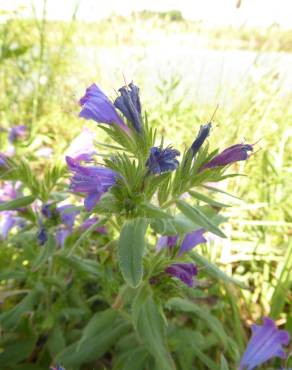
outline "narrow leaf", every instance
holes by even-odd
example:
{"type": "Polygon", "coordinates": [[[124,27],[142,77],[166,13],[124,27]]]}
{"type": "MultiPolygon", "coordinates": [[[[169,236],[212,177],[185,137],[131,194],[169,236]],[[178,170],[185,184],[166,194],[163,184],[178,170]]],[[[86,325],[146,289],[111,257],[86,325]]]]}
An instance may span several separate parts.
{"type": "Polygon", "coordinates": [[[56,242],[52,235],[49,235],[48,240],[45,244],[44,246],[40,247],[41,248],[39,256],[36,259],[33,264],[32,269],[34,271],[38,270],[54,253],[56,249],[56,242]]]}
{"type": "Polygon", "coordinates": [[[205,195],[195,191],[191,190],[190,189],[189,193],[191,196],[208,204],[212,206],[219,207],[219,208],[224,207],[229,207],[231,206],[214,200],[205,195]]]}
{"type": "Polygon", "coordinates": [[[204,271],[213,278],[225,281],[226,283],[230,283],[238,286],[243,289],[250,289],[244,283],[228,275],[217,267],[217,266],[209,261],[204,257],[200,255],[196,252],[193,251],[189,253],[189,254],[193,260],[199,264],[204,266],[205,267],[204,271]]]}
{"type": "Polygon", "coordinates": [[[0,211],[13,210],[27,206],[31,204],[36,199],[34,196],[30,195],[31,196],[26,196],[13,200],[6,202],[0,204],[0,211]]]}
{"type": "Polygon", "coordinates": [[[207,230],[223,238],[226,238],[226,235],[207,217],[206,216],[199,208],[200,207],[192,206],[181,200],[177,200],[176,203],[180,211],[193,222],[196,223],[207,230]]]}
{"type": "Polygon", "coordinates": [[[118,249],[119,263],[122,274],[126,282],[132,287],[137,287],[140,283],[142,279],[143,273],[143,256],[145,244],[145,236],[147,225],[145,219],[141,218],[137,218],[135,219],[126,221],[123,226],[121,231],[120,238],[118,244],[118,249]]]}
{"type": "Polygon", "coordinates": [[[167,348],[166,340],[165,327],[165,323],[156,305],[151,296],[148,297],[148,298],[140,308],[139,314],[137,318],[137,331],[141,339],[145,344],[151,354],[152,354],[156,361],[157,368],[161,370],[171,370],[176,368],[167,348]]]}

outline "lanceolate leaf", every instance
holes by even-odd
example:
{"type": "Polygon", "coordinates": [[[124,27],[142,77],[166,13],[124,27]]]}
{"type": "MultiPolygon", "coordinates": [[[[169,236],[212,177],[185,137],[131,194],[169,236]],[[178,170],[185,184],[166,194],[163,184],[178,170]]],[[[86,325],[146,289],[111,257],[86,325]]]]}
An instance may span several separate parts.
{"type": "Polygon", "coordinates": [[[39,269],[54,253],[56,249],[56,242],[52,235],[49,235],[48,241],[46,242],[44,246],[40,247],[40,253],[38,257],[36,259],[32,267],[32,270],[35,271],[39,269]]]}
{"type": "Polygon", "coordinates": [[[72,344],[65,348],[63,352],[58,355],[55,362],[62,364],[66,368],[70,368],[79,366],[84,363],[96,360],[99,358],[114,345],[121,336],[125,334],[129,331],[129,323],[122,322],[113,327],[112,325],[99,332],[94,336],[86,339],[81,343],[79,341],[72,344]]]}
{"type": "Polygon", "coordinates": [[[181,200],[177,200],[176,203],[180,211],[193,222],[196,223],[207,230],[223,238],[226,238],[226,235],[202,212],[199,207],[195,206],[191,206],[185,202],[181,200]]]}
{"type": "Polygon", "coordinates": [[[149,296],[140,308],[137,318],[137,331],[141,339],[145,344],[149,351],[156,360],[156,365],[157,369],[164,370],[174,370],[175,366],[173,361],[167,348],[165,330],[165,323],[156,305],[151,296],[149,296]]]}
{"type": "Polygon", "coordinates": [[[229,340],[228,336],[219,320],[205,309],[204,307],[201,307],[192,302],[185,299],[175,297],[170,299],[167,304],[171,309],[189,313],[193,314],[205,322],[208,327],[212,330],[221,341],[223,345],[227,347],[229,340]]]}
{"type": "Polygon", "coordinates": [[[244,283],[228,275],[217,267],[217,266],[209,261],[204,257],[193,251],[189,254],[195,262],[205,267],[204,271],[209,275],[216,279],[219,279],[225,281],[226,283],[230,283],[238,286],[243,289],[249,289],[244,283]]]}
{"type": "Polygon", "coordinates": [[[34,196],[30,195],[29,196],[25,196],[8,202],[2,203],[0,205],[0,211],[13,210],[27,206],[31,204],[36,199],[34,196]]]}
{"type": "Polygon", "coordinates": [[[140,283],[142,279],[143,273],[143,256],[145,244],[145,236],[147,225],[146,219],[141,218],[137,218],[135,219],[126,221],[123,226],[121,231],[120,238],[118,244],[118,249],[119,263],[122,274],[126,282],[132,287],[137,287],[140,283]]]}
{"type": "Polygon", "coordinates": [[[191,196],[208,204],[217,207],[229,207],[231,206],[214,200],[205,195],[195,191],[191,190],[190,189],[189,193],[191,196]]]}

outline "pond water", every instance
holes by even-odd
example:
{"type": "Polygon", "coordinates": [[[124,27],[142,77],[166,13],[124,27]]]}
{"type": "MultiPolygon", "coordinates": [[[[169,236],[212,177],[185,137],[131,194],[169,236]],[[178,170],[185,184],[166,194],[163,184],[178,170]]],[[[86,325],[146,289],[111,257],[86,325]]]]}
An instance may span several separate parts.
{"type": "MultiPolygon", "coordinates": [[[[129,83],[131,79],[146,86],[149,97],[155,93],[155,86],[161,84],[161,79],[169,79],[175,76],[182,80],[181,87],[187,99],[195,99],[200,102],[215,102],[224,104],[239,95],[249,86],[257,85],[263,78],[267,78],[272,75],[274,88],[279,87],[283,94],[292,93],[292,54],[286,53],[258,53],[253,51],[239,50],[222,50],[202,49],[190,44],[186,45],[171,41],[160,44],[156,44],[144,47],[126,46],[111,48],[102,47],[82,48],[78,50],[83,60],[85,54],[88,74],[99,69],[102,77],[102,83],[110,87],[117,86],[117,81],[121,81],[124,73],[129,83]]],[[[179,88],[178,92],[182,93],[179,88]]]]}

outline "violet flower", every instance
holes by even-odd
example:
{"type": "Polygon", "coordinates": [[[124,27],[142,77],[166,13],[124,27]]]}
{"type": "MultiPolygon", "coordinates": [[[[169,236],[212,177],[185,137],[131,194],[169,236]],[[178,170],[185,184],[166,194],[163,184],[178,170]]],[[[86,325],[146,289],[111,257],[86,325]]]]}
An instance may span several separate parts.
{"type": "Polygon", "coordinates": [[[194,283],[193,278],[197,275],[198,271],[196,266],[194,264],[190,263],[175,263],[168,267],[167,267],[165,271],[170,275],[179,279],[189,287],[193,287],[194,283]]]}
{"type": "Polygon", "coordinates": [[[179,165],[179,161],[175,158],[180,155],[179,151],[170,147],[163,149],[159,147],[152,147],[150,151],[150,153],[149,157],[146,162],[146,165],[151,173],[156,174],[160,174],[164,172],[172,171],[176,170],[179,165]]]}
{"type": "Polygon", "coordinates": [[[9,232],[16,224],[17,220],[15,212],[11,211],[3,211],[2,213],[1,211],[0,226],[0,234],[2,239],[5,240],[7,237],[9,232]]]}
{"type": "MultiPolygon", "coordinates": [[[[206,240],[203,236],[203,235],[206,231],[205,229],[201,228],[190,233],[186,234],[179,249],[178,254],[180,256],[185,253],[191,250],[196,246],[199,244],[207,242],[206,241],[206,240]]],[[[177,235],[175,236],[163,236],[159,238],[156,248],[157,251],[159,251],[163,248],[167,247],[169,248],[173,248],[177,243],[178,237],[177,235]]]]}
{"type": "Polygon", "coordinates": [[[211,122],[208,123],[204,125],[201,125],[197,136],[190,149],[191,149],[193,157],[195,156],[203,144],[206,139],[209,135],[212,126],[211,122]]]}
{"type": "Polygon", "coordinates": [[[60,214],[62,223],[68,228],[68,230],[72,232],[76,217],[80,212],[80,211],[73,206],[71,205],[64,205],[59,207],[58,208],[57,206],[56,211],[60,214]]]}
{"type": "Polygon", "coordinates": [[[56,231],[56,241],[59,246],[63,246],[67,237],[72,234],[76,216],[81,212],[71,205],[64,205],[57,207],[53,204],[48,203],[43,205],[41,209],[42,215],[49,219],[52,219],[59,223],[61,222],[56,231]]]}
{"type": "Polygon", "coordinates": [[[201,228],[190,233],[186,234],[185,238],[184,238],[178,253],[179,256],[191,250],[196,246],[199,244],[204,243],[206,243],[206,240],[203,235],[206,231],[205,229],[201,228]]]}
{"type": "Polygon", "coordinates": [[[124,131],[129,132],[129,129],[116,111],[114,106],[107,96],[104,94],[96,84],[92,84],[91,86],[86,89],[85,95],[81,98],[79,102],[82,107],[82,109],[79,116],[88,120],[93,120],[98,123],[103,123],[111,125],[116,124],[120,126],[124,131]]]}
{"type": "Polygon", "coordinates": [[[8,167],[7,158],[5,154],[0,152],[0,167],[8,167]]]}
{"type": "Polygon", "coordinates": [[[119,109],[124,115],[132,124],[134,129],[139,133],[143,132],[142,131],[142,127],[141,106],[139,95],[139,88],[132,83],[123,87],[119,89],[120,95],[114,102],[115,107],[119,109]]]}
{"type": "Polygon", "coordinates": [[[24,125],[18,125],[13,127],[9,130],[9,134],[8,139],[10,143],[12,143],[18,139],[20,138],[24,138],[26,135],[27,131],[27,127],[24,125]]]}
{"type": "MultiPolygon", "coordinates": [[[[17,211],[2,211],[0,214],[0,232],[1,238],[5,240],[8,235],[10,230],[15,226],[24,226],[24,220],[20,217],[17,216],[17,211]]],[[[5,182],[0,190],[0,204],[3,202],[7,202],[17,198],[18,196],[20,183],[13,184],[12,182],[5,182]]]]}
{"type": "Polygon", "coordinates": [[[84,205],[87,211],[91,211],[99,200],[102,195],[109,190],[109,188],[115,184],[118,176],[116,172],[108,168],[95,166],[88,167],[79,165],[80,164],[70,157],[66,157],[67,164],[69,169],[73,174],[71,181],[70,188],[73,192],[82,193],[86,195],[86,197],[84,201],[84,205]]]}
{"type": "Polygon", "coordinates": [[[92,132],[86,128],[83,128],[83,130],[71,143],[69,147],[66,152],[66,155],[73,158],[76,161],[90,161],[91,159],[93,154],[95,154],[94,141],[94,136],[93,132],[92,132]]]}
{"type": "MultiPolygon", "coordinates": [[[[87,230],[88,229],[96,223],[99,221],[98,217],[92,217],[87,219],[80,225],[80,229],[83,231],[87,230]]],[[[105,226],[101,226],[97,227],[93,230],[95,231],[102,234],[107,234],[107,231],[105,226]]]]}
{"type": "Polygon", "coordinates": [[[200,170],[203,170],[207,168],[214,168],[227,165],[235,162],[240,161],[246,160],[249,156],[248,152],[254,151],[253,150],[253,146],[249,144],[236,144],[226,149],[202,166],[200,170]]]}
{"type": "Polygon", "coordinates": [[[267,317],[263,317],[263,326],[255,325],[255,324],[251,326],[252,332],[252,336],[249,342],[241,360],[238,370],[243,370],[245,369],[250,370],[274,357],[286,358],[285,352],[282,347],[288,345],[290,338],[289,333],[284,330],[279,330],[273,320],[267,317]]]}
{"type": "Polygon", "coordinates": [[[163,248],[167,247],[171,249],[172,248],[177,244],[178,236],[179,235],[174,235],[176,236],[163,236],[159,238],[156,247],[156,251],[158,252],[162,250],[163,248]]]}
{"type": "Polygon", "coordinates": [[[40,222],[40,224],[39,230],[37,234],[37,239],[40,246],[42,246],[47,242],[48,238],[47,232],[44,226],[40,222]]]}

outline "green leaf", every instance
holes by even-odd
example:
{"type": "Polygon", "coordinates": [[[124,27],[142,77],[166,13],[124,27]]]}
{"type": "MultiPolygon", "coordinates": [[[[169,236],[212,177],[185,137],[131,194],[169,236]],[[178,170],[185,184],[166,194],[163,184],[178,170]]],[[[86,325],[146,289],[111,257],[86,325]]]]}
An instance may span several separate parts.
{"type": "Polygon", "coordinates": [[[0,353],[0,367],[1,369],[5,369],[10,365],[15,365],[19,362],[26,359],[30,354],[33,350],[36,343],[36,338],[34,337],[31,337],[23,339],[19,339],[14,343],[6,347],[3,352],[0,353]]]}
{"type": "Polygon", "coordinates": [[[7,280],[11,279],[20,280],[24,279],[26,277],[26,273],[23,271],[7,271],[0,273],[0,280],[7,280]]]}
{"type": "Polygon", "coordinates": [[[139,336],[155,359],[157,367],[161,370],[174,370],[175,366],[167,347],[165,329],[165,323],[152,297],[148,295],[148,297],[140,307],[139,312],[137,316],[137,325],[136,329],[139,335],[139,336]]]}
{"type": "Polygon", "coordinates": [[[120,238],[118,244],[118,251],[119,263],[120,267],[123,277],[128,284],[132,287],[137,287],[140,283],[142,279],[143,273],[143,256],[145,244],[145,235],[147,227],[146,219],[141,218],[137,218],[135,219],[126,221],[123,226],[121,231],[120,238]]]}
{"type": "Polygon", "coordinates": [[[30,195],[31,196],[26,196],[7,202],[1,203],[0,206],[0,211],[13,210],[27,206],[31,204],[36,199],[34,196],[30,195]]]}
{"type": "Polygon", "coordinates": [[[220,357],[220,361],[221,367],[220,365],[220,370],[229,370],[229,367],[227,362],[223,354],[222,353],[220,357]]]}
{"type": "Polygon", "coordinates": [[[64,349],[66,344],[63,332],[60,325],[58,324],[54,326],[54,327],[50,333],[48,339],[47,344],[51,357],[54,357],[60,352],[64,349]]]}
{"type": "Polygon", "coordinates": [[[172,219],[172,216],[167,213],[160,208],[153,205],[149,203],[144,203],[141,207],[144,212],[144,216],[147,218],[158,219],[172,219]]]}
{"type": "Polygon", "coordinates": [[[193,260],[194,261],[199,264],[204,266],[205,267],[204,271],[213,278],[225,281],[226,283],[230,283],[238,286],[243,289],[250,289],[244,283],[228,275],[217,267],[217,266],[209,261],[204,257],[198,254],[197,252],[191,251],[189,254],[193,260]]]}
{"type": "Polygon", "coordinates": [[[144,346],[136,346],[135,348],[131,348],[127,351],[122,353],[118,358],[118,359],[114,367],[114,370],[145,370],[145,366],[147,359],[148,356],[149,358],[149,354],[147,350],[144,346]]]}
{"type": "Polygon", "coordinates": [[[34,262],[32,266],[32,270],[35,271],[37,271],[43,264],[47,262],[47,261],[54,253],[56,249],[56,243],[55,238],[51,235],[49,235],[48,240],[41,248],[40,246],[40,253],[39,255],[34,262]]]}
{"type": "Polygon", "coordinates": [[[61,254],[60,254],[56,256],[62,260],[62,261],[70,266],[75,269],[95,276],[99,276],[100,274],[100,267],[98,263],[96,261],[79,257],[75,255],[73,256],[68,256],[61,254]]]}
{"type": "Polygon", "coordinates": [[[173,310],[178,310],[184,312],[191,313],[198,317],[199,319],[204,320],[206,324],[214,333],[221,340],[222,344],[226,347],[229,342],[229,339],[222,325],[218,319],[210,313],[206,309],[205,307],[201,307],[190,301],[180,298],[176,297],[170,299],[167,303],[168,307],[173,310]]]}
{"type": "Polygon", "coordinates": [[[204,188],[209,189],[207,190],[212,191],[224,194],[225,195],[227,195],[233,198],[241,200],[240,199],[240,198],[236,196],[234,196],[234,195],[222,190],[222,189],[215,188],[210,186],[204,185],[204,188]]]}
{"type": "Polygon", "coordinates": [[[193,197],[206,203],[212,206],[219,207],[219,208],[224,207],[229,207],[231,206],[226,204],[213,200],[215,199],[210,198],[207,196],[198,192],[191,190],[189,190],[189,194],[193,197]]]}
{"type": "Polygon", "coordinates": [[[226,238],[226,235],[201,211],[199,207],[195,206],[191,206],[185,202],[181,200],[177,200],[176,203],[180,211],[193,222],[196,223],[207,230],[223,238],[226,238]]]}
{"type": "Polygon", "coordinates": [[[128,332],[130,327],[128,323],[123,322],[113,327],[108,327],[98,333],[93,337],[88,338],[81,343],[81,345],[79,341],[72,344],[67,347],[59,354],[57,356],[55,362],[62,364],[66,368],[76,367],[82,364],[87,362],[94,361],[101,357],[116,343],[119,338],[128,332]]]}
{"type": "Polygon", "coordinates": [[[292,242],[288,245],[284,260],[284,261],[277,272],[277,283],[272,296],[270,317],[276,319],[283,311],[286,301],[288,301],[287,293],[291,284],[291,277],[292,255],[292,242]]]}
{"type": "Polygon", "coordinates": [[[2,313],[0,316],[0,322],[2,326],[6,329],[10,329],[16,327],[22,315],[33,310],[33,306],[37,301],[39,296],[39,292],[35,290],[31,292],[24,298],[24,299],[10,310],[10,311],[2,313]]]}
{"type": "Polygon", "coordinates": [[[109,327],[111,327],[113,323],[116,319],[118,317],[118,313],[117,311],[112,309],[108,309],[108,310],[96,313],[90,320],[83,330],[82,336],[80,340],[79,346],[81,346],[83,342],[90,338],[91,338],[103,331],[104,331],[109,327]]]}
{"type": "Polygon", "coordinates": [[[153,230],[162,235],[168,235],[166,236],[181,234],[185,234],[193,231],[200,228],[198,224],[193,222],[183,214],[179,212],[174,218],[170,219],[157,219],[151,222],[151,226],[153,230]]]}

